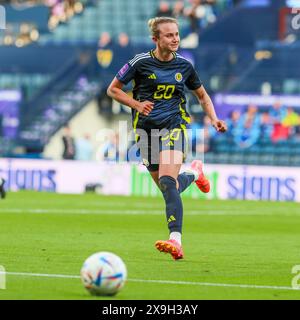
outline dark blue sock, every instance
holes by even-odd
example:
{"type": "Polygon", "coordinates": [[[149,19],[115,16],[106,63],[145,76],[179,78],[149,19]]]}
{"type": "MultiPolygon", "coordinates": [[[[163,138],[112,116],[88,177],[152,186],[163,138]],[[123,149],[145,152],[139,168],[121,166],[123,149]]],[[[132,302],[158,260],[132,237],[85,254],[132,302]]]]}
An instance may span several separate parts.
{"type": "Polygon", "coordinates": [[[183,209],[181,198],[179,193],[176,187],[176,180],[169,176],[162,176],[159,180],[160,188],[164,197],[166,205],[166,213],[169,231],[172,232],[182,232],[183,209]]]}
{"type": "Polygon", "coordinates": [[[179,184],[179,187],[178,192],[181,193],[194,181],[194,175],[191,173],[182,173],[178,176],[177,180],[179,184]]]}

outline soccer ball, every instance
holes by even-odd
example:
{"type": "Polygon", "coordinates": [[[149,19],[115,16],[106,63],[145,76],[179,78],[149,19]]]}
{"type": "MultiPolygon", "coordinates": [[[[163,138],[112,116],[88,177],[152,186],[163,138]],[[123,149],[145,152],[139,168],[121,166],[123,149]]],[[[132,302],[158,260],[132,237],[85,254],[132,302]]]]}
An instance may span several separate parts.
{"type": "Polygon", "coordinates": [[[123,288],[124,285],[127,278],[127,271],[126,267],[124,263],[120,257],[112,253],[108,252],[99,252],[92,255],[86,259],[82,267],[81,272],[81,279],[85,288],[93,295],[114,295],[123,288]]]}

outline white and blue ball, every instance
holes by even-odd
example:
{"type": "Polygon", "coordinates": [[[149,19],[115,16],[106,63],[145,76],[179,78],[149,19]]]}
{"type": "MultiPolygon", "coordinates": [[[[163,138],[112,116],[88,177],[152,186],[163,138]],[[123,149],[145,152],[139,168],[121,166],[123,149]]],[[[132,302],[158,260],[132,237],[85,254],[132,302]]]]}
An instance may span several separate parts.
{"type": "Polygon", "coordinates": [[[92,255],[86,259],[82,267],[81,272],[81,279],[85,288],[93,295],[114,295],[118,292],[124,287],[127,277],[127,271],[126,266],[120,257],[110,252],[99,252],[92,255]]]}

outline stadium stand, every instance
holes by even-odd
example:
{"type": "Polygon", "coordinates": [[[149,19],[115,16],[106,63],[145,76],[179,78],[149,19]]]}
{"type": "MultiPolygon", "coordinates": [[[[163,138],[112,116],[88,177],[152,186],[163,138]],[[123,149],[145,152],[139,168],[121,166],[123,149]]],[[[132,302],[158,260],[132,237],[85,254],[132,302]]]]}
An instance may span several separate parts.
{"type": "MultiPolygon", "coordinates": [[[[278,16],[280,8],[279,2],[262,1],[258,3],[254,1],[168,1],[150,0],[144,1],[102,0],[85,1],[71,3],[53,2],[49,11],[49,4],[35,6],[26,9],[28,18],[26,28],[21,15],[13,12],[13,8],[9,8],[13,18],[8,20],[8,29],[0,33],[1,46],[0,83],[1,89],[16,89],[21,91],[23,96],[20,111],[20,122],[18,139],[8,141],[3,135],[0,154],[14,156],[13,150],[17,146],[25,147],[25,151],[40,154],[50,138],[90,101],[102,95],[110,81],[121,65],[137,52],[147,51],[151,46],[146,21],[155,14],[171,14],[179,19],[183,44],[195,31],[192,16],[196,19],[197,46],[193,48],[192,42],[186,41],[187,45],[182,48],[180,53],[192,60],[210,94],[280,94],[299,95],[300,46],[297,33],[293,34],[292,42],[289,33],[283,41],[278,38],[278,16]],[[19,31],[27,32],[27,38],[20,42],[19,31]],[[118,38],[121,33],[124,41],[120,44],[118,38]],[[257,25],[253,25],[253,16],[256,16],[257,25]],[[36,44],[27,45],[27,39],[36,44]]],[[[277,123],[267,118],[271,113],[272,105],[259,106],[256,124],[243,122],[247,109],[239,110],[239,125],[223,138],[208,133],[209,141],[205,156],[207,162],[220,163],[235,163],[299,165],[299,139],[298,106],[286,105],[281,107],[291,111],[291,118],[283,118],[277,123]],[[262,131],[269,130],[269,137],[261,137],[262,131]]],[[[203,114],[192,104],[194,99],[190,98],[190,109],[196,120],[202,120],[203,114]]]]}

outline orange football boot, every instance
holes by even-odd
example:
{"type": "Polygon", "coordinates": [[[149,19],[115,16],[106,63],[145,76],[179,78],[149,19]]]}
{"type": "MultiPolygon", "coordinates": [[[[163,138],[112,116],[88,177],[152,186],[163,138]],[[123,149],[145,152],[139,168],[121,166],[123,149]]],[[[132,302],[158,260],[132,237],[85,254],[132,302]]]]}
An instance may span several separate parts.
{"type": "Polygon", "coordinates": [[[182,247],[176,240],[172,239],[164,241],[165,240],[160,240],[156,241],[155,246],[160,252],[170,253],[175,261],[183,258],[183,251],[182,247]]]}
{"type": "Polygon", "coordinates": [[[198,175],[198,179],[194,181],[199,189],[204,193],[208,193],[210,190],[210,183],[208,179],[204,176],[203,169],[202,170],[203,165],[202,161],[198,160],[194,160],[191,164],[191,168],[192,170],[197,172],[199,176],[198,175]]]}

